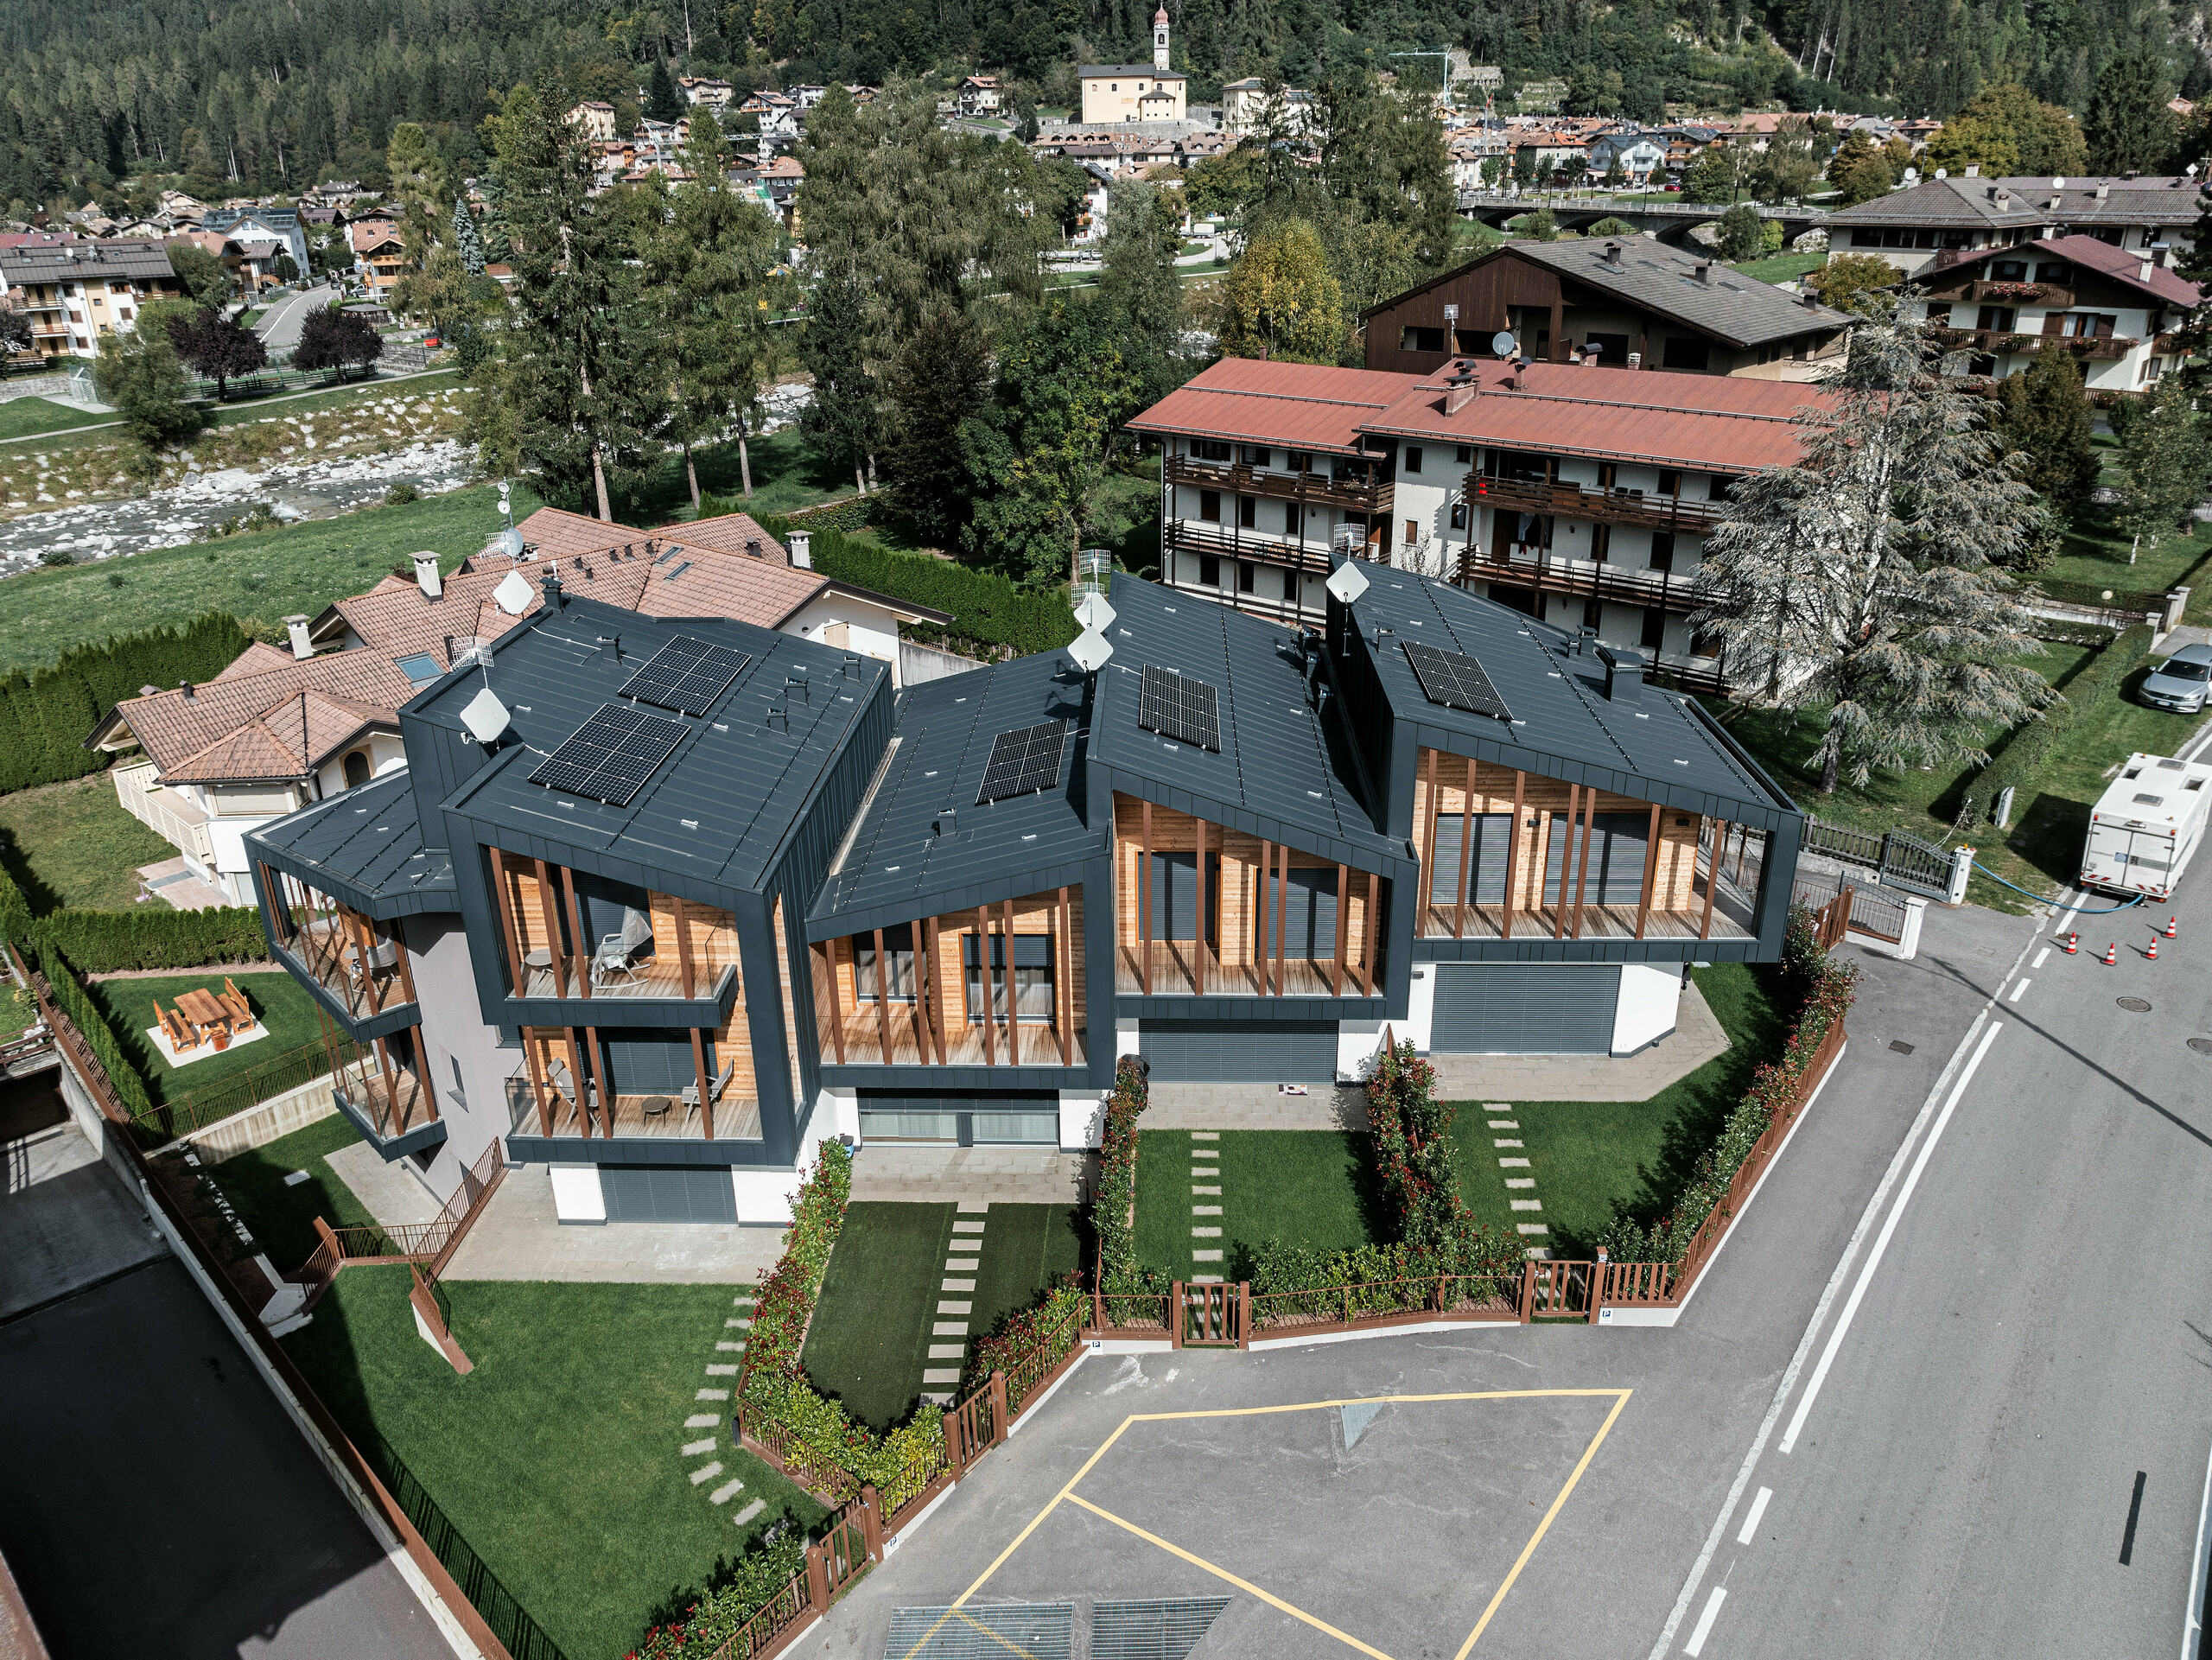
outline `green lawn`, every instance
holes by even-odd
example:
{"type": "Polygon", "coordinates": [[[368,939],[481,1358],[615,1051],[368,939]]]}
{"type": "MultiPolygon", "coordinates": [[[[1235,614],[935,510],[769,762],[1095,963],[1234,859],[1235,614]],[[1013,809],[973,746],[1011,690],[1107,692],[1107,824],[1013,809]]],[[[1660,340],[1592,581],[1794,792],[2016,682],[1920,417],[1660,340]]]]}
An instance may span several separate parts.
{"type": "Polygon", "coordinates": [[[1390,1237],[1372,1173],[1370,1136],[1338,1131],[1222,1131],[1217,1142],[1198,1143],[1187,1130],[1147,1130],[1140,1135],[1136,1245],[1141,1262],[1187,1281],[1197,1271],[1218,1272],[1231,1281],[1247,1276],[1254,1251],[1269,1237],[1344,1250],[1390,1237]],[[1225,1249],[1222,1266],[1194,1264],[1192,1250],[1217,1245],[1225,1249]],[[1220,1239],[1193,1240],[1192,1226],[1217,1224],[1224,1228],[1220,1239]],[[1221,1205],[1221,1218],[1193,1218],[1193,1205],[1221,1205]],[[1220,1179],[1192,1177],[1192,1168],[1217,1167],[1220,1179]],[[1192,1194],[1195,1186],[1219,1186],[1221,1196],[1192,1194]]]}
{"type": "Polygon", "coordinates": [[[101,981],[91,988],[156,1104],[171,1102],[320,1040],[321,1027],[313,997],[287,973],[255,973],[236,977],[237,985],[269,1034],[264,1038],[216,1053],[200,1048],[181,1067],[170,1068],[146,1032],[155,1024],[151,1005],[171,1006],[180,992],[200,987],[221,995],[225,974],[219,970],[156,976],[101,981]]]}
{"type": "MultiPolygon", "coordinates": [[[[2091,506],[2079,510],[2049,571],[2042,574],[2050,579],[2113,589],[2163,592],[2189,578],[2198,564],[2212,555],[2212,541],[2202,525],[2195,525],[2189,534],[2164,536],[2157,546],[2139,550],[2135,564],[2128,563],[2131,539],[2113,527],[2112,509],[2091,506]]],[[[2212,601],[2212,594],[2199,594],[2207,585],[2201,580],[2193,584],[2192,601],[2212,601]]],[[[2200,607],[2193,602],[2192,615],[2200,607]]]]}
{"type": "Polygon", "coordinates": [[[282,1272],[291,1271],[314,1253],[318,1243],[312,1222],[318,1215],[334,1227],[372,1226],[375,1220],[327,1162],[327,1154],[362,1140],[347,1118],[335,1113],[281,1138],[233,1155],[212,1167],[212,1174],[255,1237],[260,1249],[282,1272]],[[288,1186],[284,1178],[304,1170],[308,1180],[288,1186]]]}
{"type": "Polygon", "coordinates": [[[1541,1221],[1552,1231],[1543,1240],[1557,1255],[1586,1256],[1618,1210],[1648,1222],[1665,1214],[1728,1114],[1745,1095],[1757,1065],[1777,1053],[1787,1030],[1789,1010],[1776,1007],[1769,995],[1773,970],[1720,963],[1694,973],[1694,981],[1732,1041],[1731,1050],[1647,1100],[1626,1103],[1517,1102],[1494,1114],[1475,1101],[1459,1103],[1450,1136],[1462,1195],[1480,1219],[1509,1232],[1520,1222],[1541,1221]],[[1513,1212],[1509,1200],[1534,1198],[1544,1206],[1541,1214],[1513,1212]],[[1501,1169],[1500,1156],[1528,1157],[1529,1168],[1501,1169]],[[1508,1178],[1535,1180],[1534,1189],[1508,1190],[1508,1178]],[[1523,1147],[1502,1152],[1494,1144],[1500,1138],[1521,1141],[1523,1147]],[[1518,1127],[1493,1129],[1493,1118],[1518,1127]]]}
{"type": "Polygon", "coordinates": [[[37,1018],[37,1009],[35,998],[29,991],[7,983],[0,983],[0,1042],[22,1034],[37,1018]]]}
{"type": "MultiPolygon", "coordinates": [[[[849,469],[818,464],[808,452],[802,435],[795,426],[749,442],[749,452],[754,493],[750,500],[744,499],[739,454],[735,442],[696,450],[695,456],[702,491],[721,497],[756,517],[785,513],[855,493],[856,486],[849,469]]],[[[664,459],[628,508],[617,508],[616,518],[644,527],[693,517],[681,455],[664,459]]]]}
{"type": "Polygon", "coordinates": [[[982,1218],[987,1224],[969,1322],[971,1337],[985,1336],[1005,1317],[1035,1306],[1041,1294],[1070,1274],[1079,1272],[1084,1260],[1078,1206],[994,1203],[982,1218]]]}
{"type": "MultiPolygon", "coordinates": [[[[365,591],[420,549],[437,549],[446,570],[478,551],[501,526],[494,488],[482,485],[397,506],[375,508],[264,532],[137,554],[128,559],[26,572],[8,581],[9,604],[0,614],[0,670],[45,666],[70,647],[217,609],[235,614],[250,632],[275,640],[283,638],[282,617],[296,613],[315,615],[334,600],[365,591]]],[[[543,504],[519,481],[512,493],[517,519],[543,504]]]]}
{"type": "Polygon", "coordinates": [[[1732,265],[1730,269],[1763,283],[1772,284],[1795,280],[1824,266],[1827,257],[1825,250],[1805,253],[1782,253],[1732,265]]]}
{"type": "Polygon", "coordinates": [[[762,1530],[788,1516],[810,1527],[823,1515],[811,1500],[766,1465],[732,1448],[728,1418],[714,1431],[684,1429],[731,1302],[728,1286],[445,1282],[451,1328],[476,1369],[461,1377],[416,1334],[404,1267],[348,1269],[285,1345],[343,1427],[375,1457],[379,1439],[418,1480],[499,1583],[572,1660],[608,1660],[626,1651],[654,1619],[681,1612],[762,1530]],[[692,1440],[713,1438],[721,1472],[696,1486],[689,1476],[710,1460],[680,1450],[692,1440]],[[730,1479],[743,1480],[744,1491],[720,1507],[708,1494],[730,1479]],[[755,1497],[768,1509],[740,1529],[732,1519],[755,1497]]]}
{"type": "Polygon", "coordinates": [[[801,1360],[816,1387],[842,1402],[855,1418],[880,1430],[903,1421],[919,1395],[952,1229],[954,1205],[866,1202],[849,1205],[826,1272],[801,1360]]]}
{"type": "MultiPolygon", "coordinates": [[[[139,887],[135,868],[175,857],[176,850],[167,840],[123,809],[110,776],[103,773],[0,796],[0,865],[17,881],[37,915],[61,907],[122,911],[130,910],[139,887]]],[[[149,906],[167,906],[156,899],[149,906]]]]}
{"type": "MultiPolygon", "coordinates": [[[[265,415],[296,416],[327,410],[394,396],[415,397],[462,385],[463,378],[456,370],[422,372],[405,378],[361,382],[321,390],[279,388],[260,395],[233,395],[219,407],[209,398],[200,400],[204,419],[212,426],[225,427],[261,419],[265,415]]],[[[90,414],[62,405],[48,405],[79,418],[55,421],[46,426],[8,426],[6,411],[38,400],[23,399],[0,404],[0,443],[27,435],[68,427],[94,427],[98,429],[62,436],[41,446],[42,453],[54,453],[88,445],[119,445],[123,440],[118,417],[111,414],[90,414]]]]}
{"type": "Polygon", "coordinates": [[[72,404],[59,404],[42,398],[30,397],[0,402],[0,442],[28,436],[115,420],[114,414],[88,411],[72,404]]]}

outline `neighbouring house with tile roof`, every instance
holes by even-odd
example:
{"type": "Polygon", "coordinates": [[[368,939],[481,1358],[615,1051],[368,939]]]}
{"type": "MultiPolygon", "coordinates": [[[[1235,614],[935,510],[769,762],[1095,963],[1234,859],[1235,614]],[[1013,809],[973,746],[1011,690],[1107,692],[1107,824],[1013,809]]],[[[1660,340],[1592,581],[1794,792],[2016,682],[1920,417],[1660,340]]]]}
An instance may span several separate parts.
{"type": "MultiPolygon", "coordinates": [[[[1209,605],[1123,574],[1111,580],[1113,658],[1090,674],[1052,652],[897,690],[885,665],[735,620],[652,618],[576,595],[567,572],[470,667],[426,687],[397,711],[406,766],[253,830],[246,843],[273,956],[370,1055],[336,1069],[338,1107],[386,1161],[407,1156],[442,1195],[495,1142],[507,1162],[548,1165],[555,1212],[567,1223],[788,1223],[794,1174],[832,1137],[954,1170],[964,1148],[1093,1148],[1118,1058],[1141,1056],[1156,1091],[1285,1083],[1319,1089],[1365,1074],[1388,1032],[1433,1056],[1630,1053],[1666,1040],[1684,1014],[1686,964],[1779,958],[1803,820],[1789,801],[1694,701],[1647,683],[1642,663],[1442,582],[1363,563],[1363,593],[1327,599],[1309,629],[1209,605]],[[1762,847],[1748,881],[1728,881],[1717,852],[1743,836],[1762,847]]],[[[1198,1237],[1194,1273],[1220,1258],[1198,1237]]]]}
{"type": "Polygon", "coordinates": [[[95,356],[101,335],[130,332],[142,306],[149,300],[178,298],[182,291],[162,242],[150,239],[63,240],[32,238],[12,246],[0,246],[0,292],[13,309],[28,315],[32,327],[32,350],[42,357],[95,356]]]}
{"type": "Polygon", "coordinates": [[[1992,178],[1970,166],[1960,176],[1940,176],[1827,215],[1832,250],[1876,253],[1909,277],[1954,263],[1967,254],[2035,239],[2072,235],[2089,236],[2129,252],[2144,252],[2162,243],[2177,254],[2192,247],[2200,181],[2189,175],[1992,178]]]}
{"type": "MultiPolygon", "coordinates": [[[[336,601],[317,617],[287,618],[291,652],[257,641],[208,684],[145,690],[108,712],[86,740],[87,747],[145,754],[114,769],[123,805],[176,843],[200,877],[244,903],[249,892],[241,837],[269,817],[351,789],[403,762],[396,712],[421,690],[467,663],[543,607],[543,581],[556,576],[571,594],[649,618],[731,618],[884,664],[896,685],[906,677],[901,625],[950,623],[950,616],[839,582],[804,565],[746,514],[643,531],[550,508],[524,519],[524,558],[488,550],[445,573],[435,551],[416,554],[413,576],[391,575],[366,593],[336,601]]],[[[933,652],[917,656],[922,672],[936,674],[959,662],[933,652]]]]}
{"type": "Polygon", "coordinates": [[[371,217],[354,219],[345,228],[354,258],[354,270],[366,289],[369,298],[380,303],[406,275],[403,239],[396,222],[387,219],[371,217]]]}

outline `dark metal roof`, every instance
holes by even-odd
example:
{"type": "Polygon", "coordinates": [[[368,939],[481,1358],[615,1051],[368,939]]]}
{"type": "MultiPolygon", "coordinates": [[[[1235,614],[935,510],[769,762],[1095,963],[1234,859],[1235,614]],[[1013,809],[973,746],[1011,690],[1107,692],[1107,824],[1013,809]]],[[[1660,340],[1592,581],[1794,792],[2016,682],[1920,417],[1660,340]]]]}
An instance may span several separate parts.
{"type": "Polygon", "coordinates": [[[1408,856],[1402,844],[1376,832],[1343,723],[1332,711],[1325,719],[1316,714],[1292,629],[1117,574],[1110,595],[1118,616],[1107,633],[1116,655],[1097,674],[1090,754],[1117,774],[1117,788],[1140,779],[1154,786],[1147,798],[1363,869],[1393,875],[1408,856]],[[1141,671],[1147,663],[1209,683],[1217,692],[1221,748],[1214,753],[1165,737],[1138,725],[1141,671]]]}
{"type": "Polygon", "coordinates": [[[497,641],[489,668],[450,675],[407,705],[404,712],[459,731],[461,712],[487,683],[509,709],[513,722],[495,758],[442,805],[497,834],[502,828],[666,875],[757,891],[889,669],[877,661],[751,625],[719,618],[664,619],[571,598],[563,609],[540,611],[497,641]],[[616,807],[530,783],[529,773],[616,693],[639,666],[680,633],[748,654],[750,663],[702,718],[676,716],[687,732],[626,806],[616,807]],[[601,641],[620,636],[620,658],[606,652],[601,641]]]}
{"type": "Polygon", "coordinates": [[[1622,262],[1618,269],[1605,264],[1606,239],[1592,238],[1550,243],[1514,242],[1488,257],[1523,258],[1556,271],[1561,277],[1650,309],[1738,347],[1754,347],[1816,334],[1829,334],[1848,326],[1852,318],[1823,306],[1808,307],[1771,285],[1730,270],[1710,255],[1693,257],[1643,237],[1614,239],[1621,246],[1622,262]],[[1708,265],[1707,280],[1700,283],[1694,272],[1700,264],[1708,265]]]}
{"type": "Polygon", "coordinates": [[[899,696],[893,744],[811,910],[809,930],[817,939],[941,913],[975,904],[1082,881],[1077,867],[1106,849],[1106,825],[1088,829],[1083,807],[1087,684],[1064,652],[1052,651],[908,688],[899,696]],[[976,795],[998,734],[1058,719],[1071,722],[1058,778],[1052,789],[978,805],[976,795]],[[946,809],[953,813],[950,829],[941,834],[935,827],[946,809]]]}
{"type": "Polygon", "coordinates": [[[447,849],[423,846],[410,773],[403,768],[264,826],[247,837],[257,855],[378,919],[417,913],[454,909],[456,905],[452,862],[447,849]]]}
{"type": "Polygon", "coordinates": [[[2050,177],[1952,177],[1929,181],[1832,213],[1827,222],[1832,226],[1878,225],[2012,227],[2048,225],[2185,225],[2195,218],[2196,181],[2178,175],[2128,180],[2107,177],[2069,177],[2056,186],[2050,177]]]}
{"type": "Polygon", "coordinates": [[[1371,584],[1349,614],[1364,638],[1396,719],[1428,729],[1421,741],[1510,766],[1755,825],[1796,812],[1793,804],[1688,697],[1647,685],[1634,698],[1608,699],[1605,665],[1594,653],[1573,654],[1573,636],[1484,598],[1409,572],[1362,566],[1371,584]],[[1431,703],[1401,647],[1408,641],[1465,653],[1478,659],[1515,718],[1511,722],[1431,703]]]}

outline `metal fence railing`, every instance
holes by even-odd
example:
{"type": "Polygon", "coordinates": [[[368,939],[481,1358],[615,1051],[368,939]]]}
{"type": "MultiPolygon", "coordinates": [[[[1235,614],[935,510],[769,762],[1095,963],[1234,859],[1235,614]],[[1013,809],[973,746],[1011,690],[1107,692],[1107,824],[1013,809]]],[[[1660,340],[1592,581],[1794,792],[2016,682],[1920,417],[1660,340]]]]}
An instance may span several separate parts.
{"type": "MultiPolygon", "coordinates": [[[[133,1118],[133,1129],[152,1147],[187,1136],[330,1073],[332,1065],[323,1045],[318,1042],[269,1059],[226,1078],[149,1109],[133,1118]]],[[[349,1063],[363,1052],[360,1046],[345,1039],[344,1046],[353,1053],[345,1057],[349,1063]]]]}

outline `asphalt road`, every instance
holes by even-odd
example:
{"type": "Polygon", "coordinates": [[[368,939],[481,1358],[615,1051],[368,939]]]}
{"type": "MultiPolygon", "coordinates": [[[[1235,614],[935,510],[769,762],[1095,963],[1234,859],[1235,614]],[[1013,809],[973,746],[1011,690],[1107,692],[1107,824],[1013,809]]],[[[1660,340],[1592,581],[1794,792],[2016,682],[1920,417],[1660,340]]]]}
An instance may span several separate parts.
{"type": "Polygon", "coordinates": [[[270,352],[289,351],[296,346],[304,321],[312,312],[327,306],[335,296],[335,289],[327,284],[285,295],[269,307],[255,329],[270,352]]]}
{"type": "Polygon", "coordinates": [[[2168,910],[2080,918],[2081,955],[2031,951],[1967,1056],[1972,1077],[1945,1090],[1872,1236],[1849,1274],[1706,1574],[1682,1599],[1677,1646],[1694,1656],[2051,1656],[2178,1653],[2212,1428],[2212,1059],[2185,1042],[2212,1032],[2212,899],[2201,868],[2183,882],[2178,938],[2143,956],[2168,910]],[[1738,1542],[1760,1491],[1772,1491],[1746,1543],[1738,1542]],[[1862,1276],[1868,1276],[1848,1328],[1835,1335],[1862,1276]],[[1831,1345],[1835,1352],[1808,1407],[1804,1402],[1831,1345]],[[2120,947],[2115,968],[2097,960],[2109,940],[2120,947]],[[2118,1007],[2123,996],[2147,1001],[2147,1014],[2118,1007]]]}

